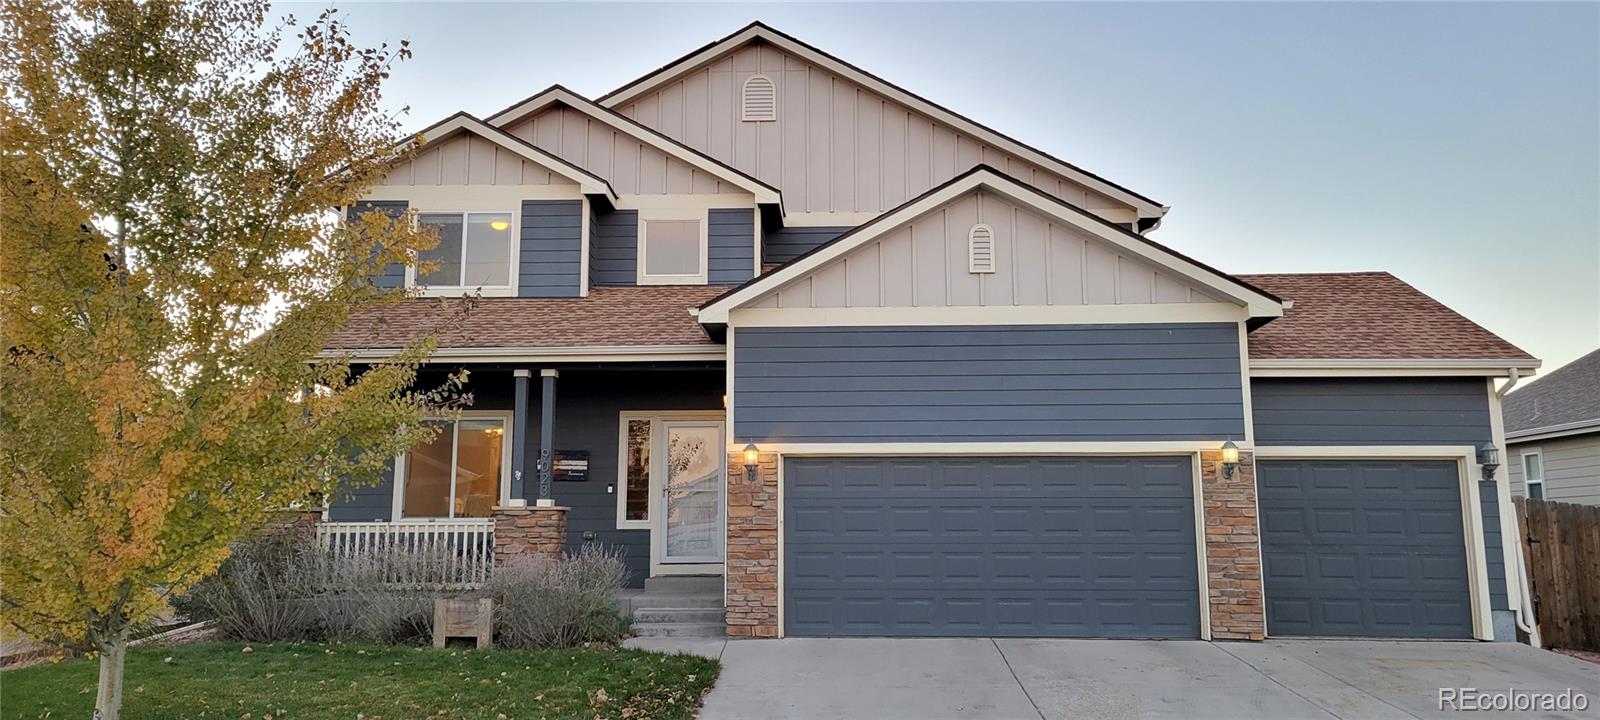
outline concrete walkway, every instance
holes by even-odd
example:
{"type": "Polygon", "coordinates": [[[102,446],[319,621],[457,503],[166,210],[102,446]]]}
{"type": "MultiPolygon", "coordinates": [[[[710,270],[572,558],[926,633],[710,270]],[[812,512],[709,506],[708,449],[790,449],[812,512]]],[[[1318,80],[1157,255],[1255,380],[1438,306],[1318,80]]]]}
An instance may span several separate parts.
{"type": "Polygon", "coordinates": [[[928,639],[794,639],[778,641],[662,638],[630,640],[629,646],[721,657],[724,671],[707,700],[700,720],[758,720],[762,718],[985,719],[1218,718],[1245,720],[1256,718],[1405,718],[1446,717],[1438,708],[1440,687],[1561,692],[1569,688],[1588,697],[1588,711],[1564,714],[1471,712],[1470,717],[1566,717],[1600,719],[1600,665],[1516,644],[1315,640],[1276,640],[1263,643],[1217,643],[1174,641],[928,639]]]}

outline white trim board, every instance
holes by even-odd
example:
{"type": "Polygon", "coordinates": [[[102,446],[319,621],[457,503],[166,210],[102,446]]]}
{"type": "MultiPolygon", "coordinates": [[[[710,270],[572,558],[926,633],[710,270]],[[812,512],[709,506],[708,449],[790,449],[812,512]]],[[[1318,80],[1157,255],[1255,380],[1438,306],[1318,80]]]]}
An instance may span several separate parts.
{"type": "Polygon", "coordinates": [[[598,99],[597,103],[603,107],[614,108],[754,40],[765,42],[834,74],[845,78],[993,146],[1102,194],[1135,207],[1140,218],[1160,218],[1168,209],[1158,203],[1008,137],[872,75],[820,50],[757,22],[742,29],[598,99]]]}
{"type": "MultiPolygon", "coordinates": [[[[1487,550],[1483,533],[1482,512],[1477,478],[1481,476],[1481,466],[1477,464],[1477,447],[1469,445],[1413,446],[1262,446],[1254,449],[1254,460],[1318,459],[1371,460],[1402,459],[1435,460],[1451,460],[1457,463],[1461,487],[1462,517],[1466,549],[1473,632],[1473,638],[1492,641],[1494,635],[1486,557],[1487,550]]],[[[1258,486],[1260,481],[1260,465],[1256,467],[1258,486]]]]}
{"type": "Polygon", "coordinates": [[[626,117],[560,86],[556,85],[489,117],[486,123],[498,129],[556,104],[560,104],[582,113],[689,165],[753,194],[757,203],[781,205],[781,194],[779,190],[727,166],[626,117]]]}
{"type": "Polygon", "coordinates": [[[1541,364],[1539,360],[1527,359],[1485,360],[1481,359],[1321,359],[1316,358],[1270,359],[1252,358],[1249,363],[1250,374],[1255,377],[1348,377],[1371,376],[1475,376],[1508,377],[1515,370],[1520,377],[1532,376],[1541,364]]]}
{"type": "MultiPolygon", "coordinates": [[[[1181,455],[1219,450],[1223,442],[1219,441],[1124,441],[1038,442],[888,442],[838,443],[758,443],[759,451],[799,456],[952,456],[975,455],[987,456],[1112,455],[1181,455]]],[[[1240,451],[1250,451],[1251,445],[1240,443],[1240,451]]]]}
{"type": "Polygon", "coordinates": [[[1600,419],[1589,419],[1569,423],[1522,430],[1505,433],[1506,441],[1519,443],[1600,432],[1600,419]]]}
{"type": "Polygon", "coordinates": [[[1243,322],[1246,310],[1240,306],[1224,303],[1174,303],[1169,304],[1105,305],[909,307],[799,308],[742,308],[728,312],[727,325],[735,327],[921,326],[966,325],[1030,325],[1135,324],[1211,322],[1243,322]]]}
{"type": "MultiPolygon", "coordinates": [[[[572,362],[595,363],[618,362],[722,362],[725,357],[724,345],[670,345],[666,346],[577,346],[529,347],[440,348],[426,358],[428,362],[447,361],[465,363],[542,362],[547,363],[572,362]]],[[[365,348],[361,349],[327,350],[318,353],[318,358],[344,358],[353,362],[380,362],[392,360],[403,351],[397,348],[365,348]]]]}
{"type": "Polygon", "coordinates": [[[702,323],[713,324],[726,323],[731,311],[818,268],[930,211],[980,189],[987,190],[1077,228],[1143,261],[1165,268],[1181,278],[1234,301],[1253,317],[1277,317],[1284,313],[1283,301],[1251,289],[1226,275],[1187,259],[1160,245],[1111,225],[1093,215],[988,167],[980,166],[825,244],[807,254],[720,297],[700,309],[698,315],[702,323]]]}

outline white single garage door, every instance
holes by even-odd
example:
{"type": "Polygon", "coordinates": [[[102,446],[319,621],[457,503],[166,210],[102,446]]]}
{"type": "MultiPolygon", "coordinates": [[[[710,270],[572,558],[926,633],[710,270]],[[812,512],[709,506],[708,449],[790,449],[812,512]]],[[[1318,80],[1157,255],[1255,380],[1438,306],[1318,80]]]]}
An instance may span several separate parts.
{"type": "Polygon", "coordinates": [[[784,476],[784,631],[791,636],[963,636],[1197,638],[1200,634],[1192,459],[1181,457],[859,457],[787,459],[784,476]]]}

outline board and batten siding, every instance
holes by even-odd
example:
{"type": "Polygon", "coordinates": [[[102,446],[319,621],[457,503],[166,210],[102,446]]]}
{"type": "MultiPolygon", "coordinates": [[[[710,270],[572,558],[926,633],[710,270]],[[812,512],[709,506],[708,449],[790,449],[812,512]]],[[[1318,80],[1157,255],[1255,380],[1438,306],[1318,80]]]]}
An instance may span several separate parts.
{"type": "Polygon", "coordinates": [[[1168,440],[1243,438],[1244,426],[1237,324],[1227,323],[1123,325],[741,328],[735,329],[734,431],[738,442],[864,442],[1168,440]]]}
{"type": "Polygon", "coordinates": [[[1374,445],[1481,445],[1492,441],[1487,391],[1483,378],[1463,377],[1411,378],[1252,378],[1251,385],[1255,440],[1258,445],[1303,446],[1374,445]]]}
{"type": "Polygon", "coordinates": [[[786,227],[764,232],[762,243],[763,263],[784,263],[794,259],[854,228],[849,226],[833,227],[821,227],[801,226],[799,227],[786,227]]]}
{"type": "Polygon", "coordinates": [[[496,185],[576,185],[572,181],[542,165],[528,160],[494,143],[468,132],[438,142],[425,145],[413,158],[396,163],[385,176],[382,184],[390,186],[496,185]]]}
{"type": "Polygon", "coordinates": [[[686,195],[748,192],[686,163],[580,111],[557,105],[505,128],[509,133],[607,180],[619,195],[686,195]]]}
{"type": "Polygon", "coordinates": [[[749,307],[880,307],[1023,306],[1214,303],[1220,300],[1170,271],[1132,255],[1074,225],[1051,218],[993,191],[974,190],[858,247],[750,303],[749,307]],[[994,272],[972,273],[969,261],[969,232],[980,222],[992,230],[994,272]]]}
{"type": "Polygon", "coordinates": [[[708,214],[708,284],[739,284],[749,280],[754,276],[755,230],[755,209],[709,209],[708,214]]]}
{"type": "Polygon", "coordinates": [[[582,202],[577,200],[552,200],[548,201],[523,201],[521,208],[521,227],[517,297],[580,297],[581,291],[582,202]]]}
{"type": "Polygon", "coordinates": [[[1593,505],[1600,505],[1600,430],[1590,434],[1520,443],[1509,443],[1508,456],[1505,462],[1510,471],[1511,492],[1516,496],[1523,497],[1527,495],[1522,460],[1523,450],[1538,449],[1542,457],[1544,480],[1544,496],[1546,500],[1593,505]]]}
{"type": "Polygon", "coordinates": [[[764,43],[744,46],[615,108],[626,116],[782,190],[786,212],[881,212],[894,207],[982,163],[1116,222],[1133,221],[1132,207],[1019,159],[913,109],[764,43]],[[742,122],[740,92],[746,79],[760,72],[776,83],[777,115],[776,121],[742,122]]]}
{"type": "MultiPolygon", "coordinates": [[[[407,201],[362,201],[349,209],[348,217],[352,222],[365,213],[375,211],[385,213],[391,218],[398,218],[406,212],[409,206],[407,201]]],[[[385,265],[381,272],[372,278],[373,285],[380,288],[392,289],[405,287],[406,269],[404,263],[390,263],[385,265]]]]}

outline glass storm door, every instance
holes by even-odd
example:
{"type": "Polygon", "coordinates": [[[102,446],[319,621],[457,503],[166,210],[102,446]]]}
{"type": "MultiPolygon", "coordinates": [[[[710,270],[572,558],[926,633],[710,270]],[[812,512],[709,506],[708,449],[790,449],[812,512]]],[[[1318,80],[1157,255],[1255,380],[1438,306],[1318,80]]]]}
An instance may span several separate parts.
{"type": "Polygon", "coordinates": [[[661,423],[664,446],[658,456],[662,465],[662,524],[661,563],[714,563],[723,561],[723,495],[725,462],[723,424],[718,421],[695,420],[667,421],[661,423]]]}

